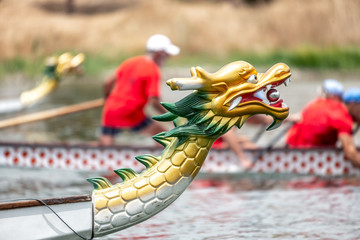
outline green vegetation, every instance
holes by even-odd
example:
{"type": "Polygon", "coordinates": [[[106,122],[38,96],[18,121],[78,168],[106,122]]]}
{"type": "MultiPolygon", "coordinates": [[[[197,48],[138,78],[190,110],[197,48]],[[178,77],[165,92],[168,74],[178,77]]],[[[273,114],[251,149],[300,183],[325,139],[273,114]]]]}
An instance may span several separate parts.
{"type": "Polygon", "coordinates": [[[278,62],[283,62],[289,65],[291,67],[304,68],[342,70],[346,69],[355,69],[360,68],[360,47],[355,47],[339,48],[337,47],[329,48],[302,47],[294,50],[275,50],[270,52],[264,53],[239,52],[235,51],[225,57],[218,57],[214,55],[206,54],[199,54],[192,56],[188,55],[170,62],[173,65],[205,65],[200,63],[215,65],[222,65],[229,62],[239,60],[243,60],[248,62],[255,66],[268,66],[278,62]]]}
{"type": "MultiPolygon", "coordinates": [[[[44,68],[45,57],[43,57],[35,60],[26,58],[16,58],[9,60],[5,60],[0,63],[0,77],[8,74],[12,74],[18,72],[20,72],[30,77],[36,76],[43,72],[44,68]]],[[[116,58],[109,58],[101,55],[97,56],[89,54],[85,54],[86,58],[84,64],[85,74],[93,75],[97,75],[107,70],[115,68],[118,64],[129,56],[119,56],[116,58]]],[[[53,54],[58,56],[59,54],[53,54]]]]}
{"type": "MultiPolygon", "coordinates": [[[[360,47],[336,48],[321,48],[303,47],[292,51],[288,51],[280,50],[261,55],[251,55],[249,54],[244,56],[243,59],[248,59],[248,61],[256,65],[268,65],[269,63],[282,62],[287,64],[292,67],[303,68],[328,69],[355,69],[360,67],[360,47]]],[[[231,59],[235,59],[240,56],[235,54],[231,59]]]]}
{"type": "MultiPolygon", "coordinates": [[[[178,57],[170,59],[168,66],[199,66],[212,65],[221,66],[232,61],[241,60],[247,61],[256,66],[268,66],[278,62],[283,62],[287,64],[291,67],[302,68],[347,70],[360,68],[360,47],[348,47],[344,48],[334,47],[321,48],[309,47],[302,47],[292,50],[278,50],[265,53],[259,53],[241,52],[235,51],[228,55],[220,57],[212,54],[204,53],[191,54],[183,53],[178,57]]],[[[21,72],[29,76],[33,76],[37,75],[43,71],[43,66],[44,58],[35,59],[15,58],[16,59],[7,60],[0,62],[0,77],[10,73],[21,72]]],[[[102,55],[86,54],[86,59],[84,65],[85,73],[91,75],[98,75],[105,71],[113,69],[122,61],[130,55],[121,55],[111,58],[102,55]]]]}
{"type": "Polygon", "coordinates": [[[0,77],[10,73],[21,72],[25,73],[27,75],[32,76],[40,74],[38,73],[43,71],[43,59],[39,59],[35,60],[22,58],[13,58],[15,59],[1,61],[0,64],[0,77]]]}
{"type": "Polygon", "coordinates": [[[89,54],[85,54],[86,58],[84,62],[84,66],[85,74],[94,75],[98,75],[105,71],[114,69],[123,61],[130,56],[121,55],[114,58],[110,58],[102,55],[98,56],[93,55],[89,54]]]}

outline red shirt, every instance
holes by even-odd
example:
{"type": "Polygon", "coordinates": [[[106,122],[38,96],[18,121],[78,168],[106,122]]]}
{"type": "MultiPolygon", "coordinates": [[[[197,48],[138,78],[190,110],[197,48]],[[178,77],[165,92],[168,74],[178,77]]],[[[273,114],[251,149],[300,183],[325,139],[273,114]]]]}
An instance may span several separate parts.
{"type": "Polygon", "coordinates": [[[291,147],[309,148],[310,147],[334,147],[337,141],[339,134],[343,133],[352,134],[352,129],[353,121],[345,105],[336,100],[319,98],[309,103],[304,109],[302,113],[302,119],[291,128],[288,132],[286,142],[291,147]]]}
{"type": "Polygon", "coordinates": [[[102,118],[102,125],[108,127],[133,127],[145,120],[144,108],[147,102],[149,97],[160,97],[160,92],[159,87],[161,75],[160,70],[154,61],[144,56],[137,56],[124,61],[115,71],[117,78],[113,89],[106,101],[104,106],[102,118]]]}
{"type": "Polygon", "coordinates": [[[225,147],[225,143],[224,145],[223,138],[221,137],[219,138],[213,143],[212,148],[217,149],[224,149],[225,147]]]}

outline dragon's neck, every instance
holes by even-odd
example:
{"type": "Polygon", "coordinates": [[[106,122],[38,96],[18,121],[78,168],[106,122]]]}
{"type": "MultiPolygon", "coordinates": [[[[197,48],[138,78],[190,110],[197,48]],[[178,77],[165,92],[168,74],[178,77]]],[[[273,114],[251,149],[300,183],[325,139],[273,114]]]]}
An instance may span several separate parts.
{"type": "Polygon", "coordinates": [[[54,80],[58,81],[59,79],[59,75],[60,75],[58,71],[56,69],[57,66],[56,65],[52,65],[50,66],[46,66],[44,70],[44,76],[43,81],[50,80],[54,80]]]}
{"type": "Polygon", "coordinates": [[[126,180],[122,183],[113,186],[109,185],[98,190],[94,190],[93,196],[95,208],[95,236],[102,236],[131,226],[147,219],[164,209],[179,197],[181,193],[185,190],[197,174],[201,167],[215,139],[203,136],[189,138],[181,144],[176,137],[169,141],[161,156],[157,157],[146,155],[139,156],[138,160],[142,162],[147,162],[148,169],[138,175],[128,169],[116,172],[126,180]]]}

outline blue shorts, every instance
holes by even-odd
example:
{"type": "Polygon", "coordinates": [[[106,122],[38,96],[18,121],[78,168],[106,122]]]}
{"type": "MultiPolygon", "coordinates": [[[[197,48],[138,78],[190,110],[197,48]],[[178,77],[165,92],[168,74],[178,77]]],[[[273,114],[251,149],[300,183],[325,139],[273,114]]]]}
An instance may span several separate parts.
{"type": "MultiPolygon", "coordinates": [[[[123,128],[110,127],[102,126],[101,131],[102,134],[105,135],[109,135],[113,136],[116,135],[121,132],[121,131],[125,129],[123,128]]],[[[135,126],[130,128],[131,130],[135,132],[139,131],[143,129],[149,125],[151,124],[152,120],[148,118],[144,118],[146,119],[140,123],[139,124],[135,126]]]]}

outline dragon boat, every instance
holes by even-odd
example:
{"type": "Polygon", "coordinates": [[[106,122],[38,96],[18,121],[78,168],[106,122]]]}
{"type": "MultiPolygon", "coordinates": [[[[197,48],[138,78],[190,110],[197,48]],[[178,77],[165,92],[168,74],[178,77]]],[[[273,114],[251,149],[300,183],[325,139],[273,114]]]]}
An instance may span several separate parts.
{"type": "MultiPolygon", "coordinates": [[[[0,145],[0,167],[38,168],[67,170],[90,171],[104,172],[106,174],[114,169],[127,168],[140,172],[145,169],[144,165],[138,162],[134,157],[147,153],[154,155],[160,155],[163,149],[158,147],[145,146],[141,147],[127,146],[98,147],[86,145],[40,144],[2,142],[0,145]]],[[[200,171],[201,173],[232,174],[242,173],[246,171],[250,173],[260,173],[295,174],[325,176],[337,176],[360,175],[360,169],[353,166],[350,160],[345,157],[342,149],[326,148],[298,149],[279,148],[281,147],[273,148],[245,149],[245,153],[254,161],[254,166],[247,171],[242,168],[236,155],[230,149],[211,149],[200,171]]]]}
{"type": "Polygon", "coordinates": [[[56,89],[60,81],[61,77],[73,74],[82,74],[82,65],[85,59],[84,53],[80,53],[75,56],[69,53],[64,53],[57,57],[53,56],[49,57],[45,60],[45,66],[42,79],[38,85],[31,89],[26,91],[22,92],[18,98],[12,99],[0,100],[0,114],[8,113],[18,111],[32,106],[42,100],[56,89]]]}
{"type": "Polygon", "coordinates": [[[164,209],[177,199],[186,189],[199,172],[214,141],[234,126],[241,127],[248,118],[255,114],[269,114],[274,120],[267,130],[276,129],[288,115],[289,109],[279,97],[272,97],[266,102],[258,98],[256,93],[260,91],[267,93],[278,93],[276,87],[287,82],[291,75],[289,66],[282,63],[276,64],[264,73],[258,73],[256,69],[247,62],[239,61],[228,64],[212,75],[199,67],[191,69],[192,78],[180,78],[167,80],[167,84],[174,90],[193,90],[191,94],[174,104],[162,103],[169,112],[154,118],[160,121],[173,121],[176,127],[172,130],[155,135],[154,139],[166,148],[158,155],[144,154],[134,157],[146,167],[140,174],[129,168],[118,169],[113,171],[122,178],[124,182],[113,185],[104,177],[89,178],[88,181],[93,184],[94,189],[91,195],[75,197],[74,202],[70,199],[50,199],[21,202],[0,203],[0,232],[3,239],[90,239],[113,233],[137,224],[151,217],[164,209]],[[63,222],[50,213],[48,208],[44,204],[51,207],[61,218],[63,222]],[[186,123],[180,124],[179,118],[187,119],[186,123]],[[73,231],[66,227],[65,222],[72,227],[73,231]]]}

